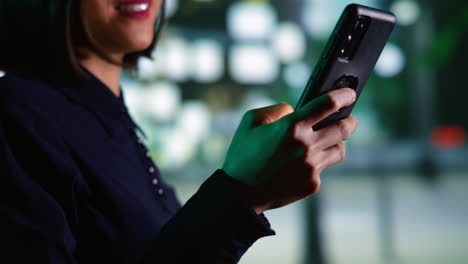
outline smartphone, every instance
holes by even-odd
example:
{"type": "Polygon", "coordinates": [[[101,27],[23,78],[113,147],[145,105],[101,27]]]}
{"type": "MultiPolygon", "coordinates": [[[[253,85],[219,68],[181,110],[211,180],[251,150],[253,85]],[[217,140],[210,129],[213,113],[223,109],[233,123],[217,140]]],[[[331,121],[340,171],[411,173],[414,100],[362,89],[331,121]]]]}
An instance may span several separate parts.
{"type": "MultiPolygon", "coordinates": [[[[396,16],[390,12],[356,4],[351,4],[346,7],[335,28],[295,108],[297,110],[315,98],[332,90],[346,87],[354,89],[358,98],[362,91],[393,29],[396,22],[396,16]]],[[[356,102],[354,104],[340,110],[313,126],[313,130],[318,130],[344,118],[349,117],[356,102]]]]}

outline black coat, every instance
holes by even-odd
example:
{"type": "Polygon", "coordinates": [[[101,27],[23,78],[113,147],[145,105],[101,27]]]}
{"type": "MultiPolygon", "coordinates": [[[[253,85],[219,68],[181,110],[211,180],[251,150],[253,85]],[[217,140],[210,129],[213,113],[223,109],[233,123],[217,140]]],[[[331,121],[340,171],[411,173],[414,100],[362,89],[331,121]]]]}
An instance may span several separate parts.
{"type": "Polygon", "coordinates": [[[164,182],[144,145],[139,138],[136,125],[128,114],[122,97],[117,97],[101,82],[88,71],[89,81],[72,81],[68,79],[57,79],[52,82],[9,73],[0,80],[0,260],[9,258],[16,263],[235,263],[258,238],[274,234],[263,215],[257,216],[253,210],[242,202],[235,182],[221,170],[216,171],[200,188],[196,194],[181,208],[171,187],[164,182]]]}

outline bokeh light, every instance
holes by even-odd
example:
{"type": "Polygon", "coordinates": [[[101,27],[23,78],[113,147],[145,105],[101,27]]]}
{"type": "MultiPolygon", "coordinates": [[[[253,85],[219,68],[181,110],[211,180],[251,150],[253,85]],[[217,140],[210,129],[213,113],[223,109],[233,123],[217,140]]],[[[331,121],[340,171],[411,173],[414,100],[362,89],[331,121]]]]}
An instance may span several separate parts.
{"type": "Polygon", "coordinates": [[[183,105],[178,114],[178,117],[176,123],[176,129],[182,131],[186,134],[186,137],[195,142],[201,142],[209,134],[209,130],[211,126],[211,113],[206,104],[200,101],[194,100],[190,101],[186,101],[183,105]]]}
{"type": "Polygon", "coordinates": [[[306,40],[304,34],[302,30],[297,24],[289,22],[285,22],[278,25],[276,32],[273,35],[273,42],[272,40],[273,47],[277,55],[281,62],[286,63],[294,62],[294,61],[302,59],[305,54],[306,50],[306,40]]]}
{"type": "Polygon", "coordinates": [[[180,168],[186,165],[194,156],[196,151],[197,143],[192,140],[186,133],[186,131],[181,129],[177,130],[171,129],[163,129],[159,134],[159,136],[164,138],[164,140],[160,141],[160,151],[165,155],[161,155],[158,161],[165,169],[175,169],[180,168]]]}
{"type": "Polygon", "coordinates": [[[161,60],[157,59],[152,59],[144,57],[140,58],[139,58],[137,67],[138,69],[138,75],[141,79],[146,80],[151,80],[161,76],[162,74],[161,64],[161,60]]]}
{"type": "Polygon", "coordinates": [[[165,0],[166,13],[167,17],[171,17],[177,12],[179,5],[179,0],[165,0]]]}
{"type": "Polygon", "coordinates": [[[237,2],[230,7],[228,11],[227,22],[229,34],[234,38],[240,40],[264,40],[270,37],[275,29],[277,21],[276,12],[274,8],[271,5],[259,2],[237,2]]]}
{"type": "Polygon", "coordinates": [[[166,122],[175,118],[175,115],[179,109],[181,105],[181,96],[179,87],[173,83],[160,81],[147,87],[142,94],[143,99],[140,101],[143,105],[144,110],[154,118],[159,121],[166,121],[166,122]]]}
{"type": "Polygon", "coordinates": [[[283,78],[286,84],[291,88],[294,95],[296,99],[299,99],[301,93],[305,87],[309,79],[312,72],[311,67],[307,64],[303,62],[298,62],[296,63],[288,64],[284,69],[283,74],[283,78]]]}
{"type": "Polygon", "coordinates": [[[196,41],[192,46],[192,72],[194,80],[203,83],[214,82],[220,79],[224,72],[224,53],[223,48],[220,43],[214,40],[208,39],[202,39],[196,41]]]}
{"type": "Polygon", "coordinates": [[[236,45],[231,48],[230,53],[229,67],[230,73],[234,80],[238,81],[239,83],[250,84],[267,84],[273,82],[277,77],[279,70],[279,63],[273,51],[269,47],[262,45],[246,45],[236,45]]]}
{"type": "Polygon", "coordinates": [[[406,61],[405,56],[402,50],[396,45],[392,43],[387,43],[375,67],[375,72],[383,77],[392,77],[400,73],[403,69],[405,65],[406,61]]]}
{"type": "Polygon", "coordinates": [[[192,55],[189,44],[186,40],[181,37],[174,37],[166,41],[164,45],[165,52],[163,58],[158,58],[164,60],[164,72],[167,77],[172,80],[177,81],[185,81],[189,79],[191,71],[190,67],[190,56],[192,55]]]}
{"type": "Polygon", "coordinates": [[[397,23],[401,25],[406,26],[414,24],[419,18],[421,12],[420,7],[418,2],[414,0],[400,0],[392,3],[390,9],[397,17],[397,23]]]}

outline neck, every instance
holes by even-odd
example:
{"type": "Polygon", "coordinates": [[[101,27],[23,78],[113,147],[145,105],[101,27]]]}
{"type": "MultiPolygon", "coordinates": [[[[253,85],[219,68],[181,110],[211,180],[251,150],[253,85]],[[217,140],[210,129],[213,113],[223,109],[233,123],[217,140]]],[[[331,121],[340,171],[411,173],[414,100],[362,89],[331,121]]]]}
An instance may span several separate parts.
{"type": "Polygon", "coordinates": [[[90,72],[94,75],[102,82],[118,97],[120,96],[120,75],[122,67],[114,64],[102,58],[96,54],[92,52],[86,52],[85,59],[80,60],[80,64],[86,68],[90,72]]]}

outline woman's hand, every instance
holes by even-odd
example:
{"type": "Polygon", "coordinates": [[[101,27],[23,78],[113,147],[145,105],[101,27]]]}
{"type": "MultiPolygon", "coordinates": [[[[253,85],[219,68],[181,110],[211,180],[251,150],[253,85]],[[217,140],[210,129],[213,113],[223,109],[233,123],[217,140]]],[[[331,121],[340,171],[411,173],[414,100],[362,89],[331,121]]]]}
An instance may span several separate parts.
{"type": "Polygon", "coordinates": [[[353,117],[346,118],[318,131],[313,131],[312,126],[340,109],[353,103],[356,97],[354,90],[347,88],[332,91],[310,102],[295,113],[290,105],[283,103],[249,111],[244,116],[231,143],[222,169],[229,175],[244,184],[244,195],[247,201],[260,213],[266,210],[280,207],[304,198],[318,191],[320,184],[320,173],[326,168],[343,161],[345,154],[345,146],[342,141],[346,140],[357,128],[357,119],[353,117]]]}

